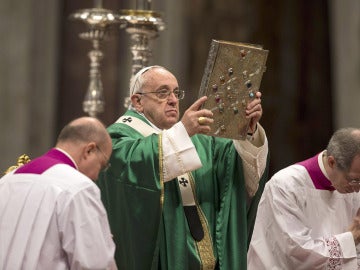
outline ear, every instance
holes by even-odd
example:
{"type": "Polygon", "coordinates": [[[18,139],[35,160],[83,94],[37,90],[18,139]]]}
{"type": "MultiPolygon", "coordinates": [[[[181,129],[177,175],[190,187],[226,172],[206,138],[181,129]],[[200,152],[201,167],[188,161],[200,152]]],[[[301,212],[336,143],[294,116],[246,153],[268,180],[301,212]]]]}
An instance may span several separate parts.
{"type": "Polygon", "coordinates": [[[336,164],[336,162],[333,156],[328,156],[327,158],[326,156],[328,163],[329,167],[332,169],[334,169],[336,164]]]}
{"type": "Polygon", "coordinates": [[[91,142],[87,144],[86,144],[83,149],[83,155],[85,159],[89,157],[92,153],[92,152],[96,151],[96,144],[95,142],[91,142]]]}
{"type": "Polygon", "coordinates": [[[141,100],[141,95],[139,94],[133,94],[131,97],[132,106],[139,112],[143,112],[143,106],[141,100]]]}

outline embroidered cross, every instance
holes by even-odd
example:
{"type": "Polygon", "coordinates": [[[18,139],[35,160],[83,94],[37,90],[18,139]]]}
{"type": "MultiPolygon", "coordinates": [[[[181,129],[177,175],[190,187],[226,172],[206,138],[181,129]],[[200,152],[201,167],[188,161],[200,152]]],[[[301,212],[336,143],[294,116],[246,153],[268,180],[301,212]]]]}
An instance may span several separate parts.
{"type": "Polygon", "coordinates": [[[126,123],[127,122],[132,122],[132,118],[130,117],[126,118],[123,118],[122,122],[126,123]]]}
{"type": "Polygon", "coordinates": [[[180,179],[182,180],[179,180],[179,183],[185,187],[187,186],[188,180],[182,177],[180,179]]]}

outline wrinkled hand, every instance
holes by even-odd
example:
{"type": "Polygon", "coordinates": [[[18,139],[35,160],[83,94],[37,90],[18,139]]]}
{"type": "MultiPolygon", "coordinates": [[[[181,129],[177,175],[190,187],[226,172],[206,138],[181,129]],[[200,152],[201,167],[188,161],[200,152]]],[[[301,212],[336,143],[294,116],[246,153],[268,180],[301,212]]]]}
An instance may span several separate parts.
{"type": "Polygon", "coordinates": [[[187,132],[190,137],[198,133],[207,134],[211,129],[209,125],[213,123],[213,114],[210,110],[204,109],[199,110],[201,107],[207,99],[207,97],[203,96],[193,103],[185,112],[181,120],[187,132]],[[205,117],[205,118],[201,124],[199,122],[199,117],[205,117]]]}
{"type": "Polygon", "coordinates": [[[250,119],[249,130],[248,128],[248,133],[254,133],[256,129],[256,126],[262,116],[262,112],[261,99],[261,92],[257,92],[256,95],[256,97],[247,105],[246,110],[246,118],[249,119],[250,119]]]}
{"type": "Polygon", "coordinates": [[[357,214],[354,218],[352,224],[350,226],[349,230],[352,234],[354,238],[355,245],[356,245],[360,243],[360,207],[357,212],[357,214]]]}

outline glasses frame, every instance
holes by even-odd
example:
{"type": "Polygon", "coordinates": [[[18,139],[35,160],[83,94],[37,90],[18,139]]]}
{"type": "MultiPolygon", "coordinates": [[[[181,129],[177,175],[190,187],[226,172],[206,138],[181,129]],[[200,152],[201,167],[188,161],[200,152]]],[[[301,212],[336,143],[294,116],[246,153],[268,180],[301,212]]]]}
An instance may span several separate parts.
{"type": "Polygon", "coordinates": [[[104,166],[102,166],[101,171],[105,172],[111,167],[111,163],[107,160],[109,160],[105,153],[102,150],[97,144],[96,147],[102,154],[105,159],[106,162],[104,166]]]}
{"type": "Polygon", "coordinates": [[[360,178],[352,178],[348,176],[349,175],[345,173],[344,176],[345,174],[345,178],[351,186],[359,186],[360,184],[360,178]]]}
{"type": "Polygon", "coordinates": [[[337,163],[335,165],[336,170],[337,170],[342,174],[344,179],[347,181],[350,186],[360,186],[360,178],[351,178],[348,173],[348,171],[343,169],[339,167],[337,163]]]}
{"type": "Polygon", "coordinates": [[[185,91],[184,90],[176,89],[173,91],[172,91],[168,89],[160,89],[162,90],[147,92],[138,92],[137,94],[143,95],[150,94],[155,94],[158,99],[163,100],[168,99],[171,94],[174,94],[175,96],[178,100],[182,100],[183,99],[185,95],[185,91]]]}

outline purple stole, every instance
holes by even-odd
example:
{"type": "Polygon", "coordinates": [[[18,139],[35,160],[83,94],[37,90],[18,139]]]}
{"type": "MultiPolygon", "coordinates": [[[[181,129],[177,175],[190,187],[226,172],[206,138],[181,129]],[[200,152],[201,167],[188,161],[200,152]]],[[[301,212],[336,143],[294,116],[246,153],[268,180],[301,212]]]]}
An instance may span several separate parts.
{"type": "Polygon", "coordinates": [[[316,189],[333,191],[336,188],[332,187],[331,183],[322,172],[318,163],[318,154],[313,157],[298,163],[297,164],[304,166],[308,172],[311,178],[316,189]]]}
{"type": "Polygon", "coordinates": [[[52,149],[42,156],[41,156],[18,168],[14,173],[15,174],[27,173],[34,174],[41,174],[47,170],[48,169],[57,164],[66,164],[76,169],[76,167],[72,160],[66,155],[62,152],[55,148],[52,148],[52,149]]]}

